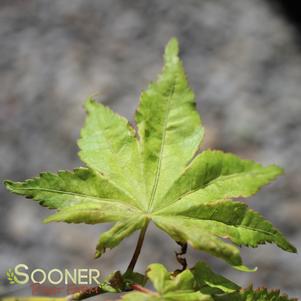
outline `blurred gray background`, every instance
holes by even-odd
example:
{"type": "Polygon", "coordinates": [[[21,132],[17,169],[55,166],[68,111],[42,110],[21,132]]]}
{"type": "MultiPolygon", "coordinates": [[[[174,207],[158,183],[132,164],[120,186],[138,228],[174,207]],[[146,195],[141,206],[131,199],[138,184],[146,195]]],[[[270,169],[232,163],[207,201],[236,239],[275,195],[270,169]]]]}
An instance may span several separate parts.
{"type": "MultiPolygon", "coordinates": [[[[281,1],[253,0],[190,0],[183,1],[161,0],[51,0],[0,0],[0,179],[24,180],[46,170],[70,169],[82,165],[77,156],[76,141],[85,116],[82,106],[86,96],[98,93],[98,99],[132,121],[140,93],[161,69],[163,46],[173,36],[177,36],[181,44],[181,52],[190,82],[196,92],[198,105],[206,130],[205,146],[233,152],[245,158],[254,159],[264,164],[275,163],[285,168],[287,174],[248,200],[249,205],[260,211],[288,236],[291,242],[301,251],[301,173],[301,68],[300,25],[294,11],[281,6],[281,1]]],[[[58,224],[42,225],[41,220],[50,213],[32,201],[7,193],[1,184],[0,220],[0,292],[14,289],[4,281],[5,270],[20,263],[25,263],[31,267],[52,268],[98,267],[105,273],[114,269],[125,269],[132,254],[137,237],[133,236],[98,260],[92,259],[98,236],[107,226],[95,226],[58,224]]],[[[270,245],[253,249],[241,248],[246,265],[259,267],[257,273],[243,273],[233,270],[221,261],[197,252],[189,251],[191,264],[199,259],[209,260],[216,270],[223,273],[243,286],[253,283],[257,286],[278,287],[293,297],[301,297],[301,259],[299,255],[286,253],[270,245]]],[[[150,262],[164,262],[172,270],[178,266],[173,255],[178,246],[166,236],[151,228],[149,232],[136,270],[143,271],[150,262]]]]}

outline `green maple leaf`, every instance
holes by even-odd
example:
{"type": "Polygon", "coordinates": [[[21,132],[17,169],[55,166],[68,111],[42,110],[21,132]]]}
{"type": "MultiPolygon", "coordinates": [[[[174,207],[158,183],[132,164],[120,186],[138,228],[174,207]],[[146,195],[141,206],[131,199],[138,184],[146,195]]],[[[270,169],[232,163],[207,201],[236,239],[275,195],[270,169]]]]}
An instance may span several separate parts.
{"type": "Polygon", "coordinates": [[[213,301],[216,296],[227,294],[233,295],[235,293],[239,292],[240,287],[231,281],[222,276],[215,273],[205,263],[200,261],[194,266],[191,270],[187,269],[175,276],[171,272],[170,274],[162,264],[151,264],[148,269],[147,276],[153,285],[156,291],[153,291],[142,288],[141,291],[134,291],[127,294],[120,299],[124,301],[131,300],[135,301],[146,300],[166,300],[175,301],[180,300],[199,301],[213,301]]]}
{"type": "Polygon", "coordinates": [[[296,252],[295,248],[285,239],[283,235],[258,213],[248,208],[246,204],[232,199],[240,197],[249,197],[283,172],[279,167],[272,165],[265,167],[250,160],[243,160],[232,154],[209,150],[198,153],[204,131],[199,114],[196,109],[195,97],[188,84],[182,64],[178,56],[178,42],[173,38],[166,47],[164,56],[165,64],[162,72],[156,82],[152,83],[142,94],[140,104],[136,113],[137,133],[127,120],[90,98],[85,105],[88,116],[79,141],[80,158],[88,167],[67,171],[60,171],[56,174],[52,173],[43,173],[38,177],[22,182],[5,181],[6,186],[10,191],[33,199],[51,209],[57,209],[57,213],[47,218],[44,222],[59,222],[95,224],[113,222],[115,226],[101,235],[97,247],[97,256],[101,255],[106,249],[115,247],[125,238],[137,230],[141,229],[145,230],[150,221],[178,242],[187,243],[193,247],[219,257],[238,269],[248,270],[242,263],[239,250],[235,245],[242,245],[253,247],[269,242],[289,252],[296,252]],[[225,242],[225,238],[236,244],[225,242]]]}
{"type": "Polygon", "coordinates": [[[196,301],[297,301],[297,299],[292,299],[285,295],[281,295],[279,290],[268,290],[265,288],[254,289],[251,287],[243,289],[228,279],[220,275],[213,272],[205,263],[200,261],[191,269],[187,269],[175,276],[167,271],[163,265],[159,264],[151,264],[148,269],[147,276],[153,285],[155,291],[150,290],[139,286],[134,286],[135,291],[125,294],[119,301],[196,301]]]}
{"type": "Polygon", "coordinates": [[[213,298],[209,294],[205,294],[198,290],[198,285],[196,281],[194,273],[188,269],[185,270],[176,276],[174,277],[169,273],[163,265],[159,264],[151,264],[148,269],[147,276],[152,283],[157,292],[147,290],[137,291],[131,292],[125,295],[120,299],[123,301],[175,301],[179,300],[196,301],[213,301],[213,298]]]}

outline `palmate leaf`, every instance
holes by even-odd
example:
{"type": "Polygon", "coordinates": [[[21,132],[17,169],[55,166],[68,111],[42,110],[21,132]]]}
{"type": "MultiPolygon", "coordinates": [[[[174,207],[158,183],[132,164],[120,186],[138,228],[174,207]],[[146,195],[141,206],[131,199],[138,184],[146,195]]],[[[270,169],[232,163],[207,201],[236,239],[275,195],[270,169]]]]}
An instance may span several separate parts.
{"type": "Polygon", "coordinates": [[[191,270],[187,269],[183,271],[175,276],[171,273],[170,274],[162,264],[151,264],[148,269],[147,276],[156,291],[144,290],[131,292],[123,296],[121,300],[125,301],[132,300],[140,301],[145,300],[179,301],[183,300],[192,301],[213,301],[216,296],[227,294],[232,294],[239,291],[240,287],[231,281],[215,273],[203,262],[198,262],[191,270]]]}
{"type": "Polygon", "coordinates": [[[80,158],[88,167],[67,171],[61,171],[56,174],[44,173],[38,177],[22,182],[6,181],[6,186],[10,191],[33,199],[51,209],[57,209],[57,213],[47,218],[45,222],[62,221],[73,223],[85,223],[94,224],[111,222],[115,223],[111,229],[101,235],[97,247],[97,256],[101,255],[106,249],[115,247],[126,237],[138,229],[145,229],[151,221],[178,242],[187,243],[197,249],[205,251],[224,260],[236,268],[248,270],[242,263],[239,250],[235,245],[243,245],[253,247],[269,242],[289,252],[296,252],[295,248],[285,239],[283,235],[259,214],[248,208],[246,204],[238,201],[233,201],[234,198],[251,196],[283,172],[279,167],[272,165],[265,167],[252,161],[241,159],[234,155],[210,150],[197,154],[204,132],[196,107],[194,95],[188,84],[182,64],[178,56],[178,42],[173,38],[166,47],[164,56],[165,62],[163,70],[156,82],[152,83],[141,96],[140,104],[136,113],[137,134],[127,120],[113,112],[108,108],[90,98],[85,105],[88,116],[79,141],[80,158]],[[227,242],[225,238],[234,244],[227,242]]]}
{"type": "Polygon", "coordinates": [[[184,300],[191,301],[278,301],[297,301],[297,299],[292,299],[285,295],[281,294],[279,290],[268,290],[265,288],[254,289],[250,287],[246,289],[241,288],[230,280],[213,272],[205,263],[200,261],[191,269],[187,269],[175,276],[167,271],[163,265],[159,264],[151,264],[148,269],[147,276],[156,291],[141,288],[140,286],[132,288],[138,290],[125,294],[119,301],[180,301],[184,300]]]}
{"type": "Polygon", "coordinates": [[[181,300],[186,301],[211,301],[215,300],[208,294],[205,294],[198,290],[198,285],[196,281],[195,276],[191,270],[186,270],[174,277],[169,273],[163,265],[159,264],[151,264],[148,269],[147,276],[152,283],[156,291],[156,292],[148,290],[142,291],[138,291],[131,292],[125,295],[120,299],[123,301],[179,301],[181,300]]]}

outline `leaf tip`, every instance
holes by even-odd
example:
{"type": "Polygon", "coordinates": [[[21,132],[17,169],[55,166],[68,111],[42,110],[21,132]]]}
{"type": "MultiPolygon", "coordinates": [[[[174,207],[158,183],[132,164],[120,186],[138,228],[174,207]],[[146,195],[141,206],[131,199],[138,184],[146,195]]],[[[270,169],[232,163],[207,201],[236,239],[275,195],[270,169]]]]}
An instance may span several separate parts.
{"type": "Polygon", "coordinates": [[[259,269],[257,267],[251,268],[248,267],[243,265],[239,265],[241,266],[233,266],[234,268],[240,271],[247,272],[255,272],[259,269]]]}
{"type": "Polygon", "coordinates": [[[84,104],[84,107],[86,111],[90,111],[90,110],[93,106],[97,105],[97,101],[92,97],[94,96],[91,96],[87,98],[84,104]]]}
{"type": "Polygon", "coordinates": [[[6,188],[7,189],[11,191],[13,191],[14,182],[10,180],[4,180],[3,183],[6,188]]]}
{"type": "Polygon", "coordinates": [[[288,251],[292,253],[298,253],[298,251],[296,247],[294,245],[290,244],[289,245],[289,250],[288,251]]]}
{"type": "Polygon", "coordinates": [[[165,55],[164,53],[165,60],[166,62],[170,62],[172,63],[176,61],[177,61],[179,52],[179,45],[178,40],[174,37],[170,39],[165,48],[165,55]]]}
{"type": "Polygon", "coordinates": [[[274,171],[275,175],[275,176],[279,176],[283,174],[284,174],[285,170],[281,167],[277,165],[273,164],[269,166],[271,167],[270,168],[274,171]]]}
{"type": "Polygon", "coordinates": [[[56,221],[53,217],[55,216],[53,215],[49,216],[47,218],[43,219],[42,223],[44,224],[48,224],[52,222],[56,221]]]}
{"type": "Polygon", "coordinates": [[[4,183],[3,184],[7,190],[13,193],[20,194],[20,192],[22,188],[22,184],[23,184],[25,183],[10,181],[12,180],[6,180],[2,182],[4,183]]]}
{"type": "Polygon", "coordinates": [[[95,253],[94,259],[95,258],[96,259],[101,257],[104,252],[103,250],[99,250],[97,249],[95,253]]]}

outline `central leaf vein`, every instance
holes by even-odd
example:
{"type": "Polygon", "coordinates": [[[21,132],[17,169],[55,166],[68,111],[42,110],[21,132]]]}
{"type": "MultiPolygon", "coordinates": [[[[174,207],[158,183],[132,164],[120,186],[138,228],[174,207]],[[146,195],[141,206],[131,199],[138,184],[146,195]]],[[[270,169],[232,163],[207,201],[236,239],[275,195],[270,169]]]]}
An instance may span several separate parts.
{"type": "Polygon", "coordinates": [[[168,96],[167,109],[164,120],[163,127],[162,139],[160,147],[160,151],[157,169],[156,168],[156,173],[152,190],[149,204],[148,211],[151,211],[152,207],[156,194],[161,170],[162,158],[164,150],[166,137],[167,125],[169,118],[171,103],[175,90],[177,79],[177,77],[175,77],[174,83],[172,87],[168,96]]]}

